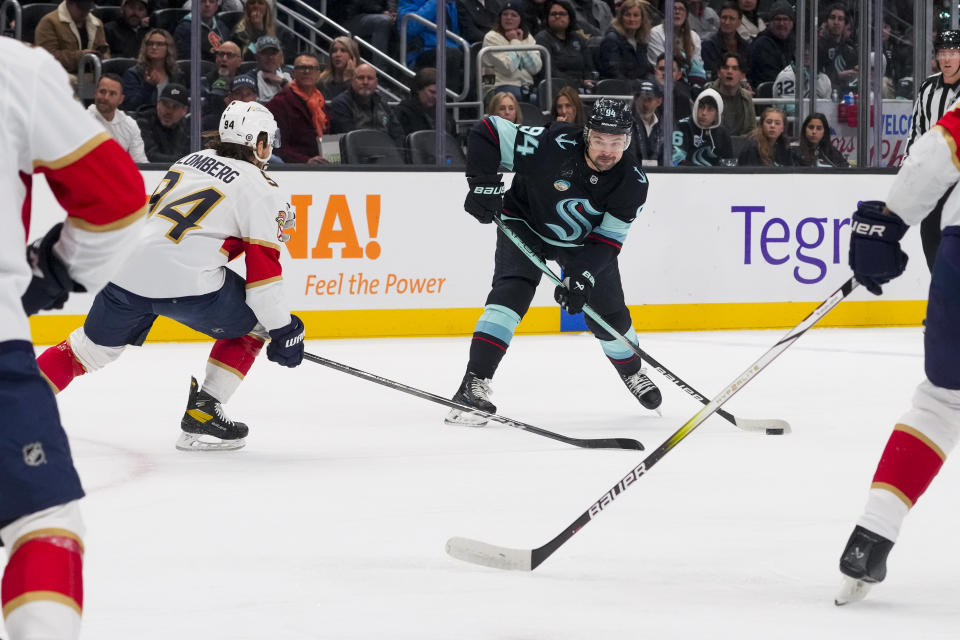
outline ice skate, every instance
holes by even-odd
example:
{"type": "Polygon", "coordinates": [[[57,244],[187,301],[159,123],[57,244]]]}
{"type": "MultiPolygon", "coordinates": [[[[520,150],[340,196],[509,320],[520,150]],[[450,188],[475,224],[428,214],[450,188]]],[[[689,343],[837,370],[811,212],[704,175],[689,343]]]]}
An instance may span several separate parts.
{"type": "MultiPolygon", "coordinates": [[[[490,379],[481,378],[468,371],[464,377],[458,390],[452,399],[457,402],[465,404],[491,414],[496,412],[496,406],[489,401],[489,397],[492,393],[490,379]]],[[[485,417],[455,409],[452,409],[445,419],[445,424],[481,427],[486,425],[488,421],[485,417]]]]}
{"type": "Polygon", "coordinates": [[[632,395],[637,398],[641,405],[647,409],[656,411],[660,413],[658,408],[662,401],[661,393],[657,387],[645,374],[645,368],[629,376],[620,376],[632,395]]]}
{"type": "Polygon", "coordinates": [[[191,377],[190,392],[186,410],[181,421],[182,433],[176,445],[177,449],[188,451],[219,450],[235,450],[245,446],[245,438],[249,430],[246,424],[232,421],[225,413],[220,402],[209,394],[201,390],[195,378],[191,377]]]}
{"type": "Polygon", "coordinates": [[[835,598],[835,604],[839,606],[861,600],[866,596],[873,584],[883,581],[886,574],[886,559],[894,543],[880,535],[858,525],[851,534],[840,560],[840,571],[845,577],[839,593],[835,598]]]}

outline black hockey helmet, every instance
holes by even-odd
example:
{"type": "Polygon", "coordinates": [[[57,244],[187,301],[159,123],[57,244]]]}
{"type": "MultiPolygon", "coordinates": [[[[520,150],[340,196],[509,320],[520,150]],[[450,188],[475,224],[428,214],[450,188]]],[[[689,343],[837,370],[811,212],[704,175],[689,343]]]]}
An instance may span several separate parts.
{"type": "Polygon", "coordinates": [[[623,133],[630,134],[634,121],[630,106],[624,102],[610,98],[601,98],[595,101],[590,115],[586,123],[585,128],[604,133],[612,133],[616,134],[623,133]]]}
{"type": "Polygon", "coordinates": [[[960,49],[960,30],[948,29],[938,32],[934,42],[934,47],[935,51],[943,49],[960,49]]]}

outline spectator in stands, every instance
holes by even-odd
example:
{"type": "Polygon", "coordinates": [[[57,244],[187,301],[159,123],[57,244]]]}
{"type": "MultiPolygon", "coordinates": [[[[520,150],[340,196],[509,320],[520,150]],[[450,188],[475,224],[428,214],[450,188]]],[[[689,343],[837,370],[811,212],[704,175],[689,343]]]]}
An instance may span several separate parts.
{"type": "Polygon", "coordinates": [[[158,96],[169,82],[178,82],[179,73],[176,63],[176,50],[172,36],[165,30],[156,28],[148,31],[142,42],[137,63],[125,71],[123,78],[123,91],[125,98],[122,108],[126,111],[135,111],[144,106],[156,104],[158,96]]]}
{"type": "MultiPolygon", "coordinates": [[[[791,64],[782,70],[777,76],[772,88],[772,94],[774,98],[793,98],[796,93],[796,64],[791,64]]],[[[818,99],[830,99],[832,91],[832,87],[829,77],[821,71],[817,74],[816,85],[816,95],[818,99]]],[[[806,57],[803,70],[805,82],[805,89],[804,98],[809,98],[811,89],[810,66],[810,58],[806,57]]],[[[795,111],[795,105],[786,103],[784,111],[791,116],[795,111]]]]}
{"type": "Polygon", "coordinates": [[[266,103],[266,107],[272,112],[277,122],[280,133],[281,146],[276,153],[287,163],[308,163],[313,164],[325,162],[319,152],[319,142],[324,133],[331,130],[331,121],[326,112],[326,103],[323,95],[316,86],[320,71],[319,59],[311,54],[302,54],[295,59],[293,81],[266,103]]]}
{"type": "Polygon", "coordinates": [[[766,29],[758,35],[751,46],[748,75],[751,85],[756,88],[763,82],[774,81],[781,70],[794,62],[794,41],[793,37],[794,13],[790,4],[785,0],[776,0],[768,13],[769,22],[766,29]]]}
{"type": "Polygon", "coordinates": [[[736,53],[726,53],[723,57],[723,62],[719,72],[717,80],[707,85],[718,92],[723,101],[722,122],[731,135],[738,136],[748,134],[756,128],[756,113],[752,96],[744,87],[745,77],[743,71],[744,66],[740,55],[736,53]]]}
{"type": "Polygon", "coordinates": [[[522,124],[522,115],[516,97],[511,93],[505,91],[496,93],[491,97],[486,111],[486,115],[494,115],[502,118],[515,124],[522,124]]]}
{"type": "MultiPolygon", "coordinates": [[[[427,67],[436,67],[436,55],[437,37],[435,31],[411,19],[407,24],[408,51],[406,64],[415,69],[427,67]]],[[[448,88],[460,92],[463,88],[463,53],[454,40],[447,38],[445,42],[446,49],[447,81],[448,88]]],[[[406,14],[415,14],[432,22],[436,20],[438,0],[399,0],[398,11],[398,20],[402,20],[406,14]]],[[[456,0],[443,0],[446,11],[447,30],[460,35],[460,30],[457,5],[456,0]]]]}
{"type": "Polygon", "coordinates": [[[397,14],[397,0],[351,0],[350,18],[346,24],[352,34],[369,42],[377,49],[387,54],[389,50],[391,38],[395,30],[397,14]]]}
{"type": "Polygon", "coordinates": [[[292,81],[292,76],[288,69],[283,65],[284,55],[279,40],[273,36],[262,36],[255,44],[257,52],[256,57],[257,67],[249,73],[257,80],[259,101],[264,104],[270,100],[292,81]]]}
{"type": "Polygon", "coordinates": [[[882,33],[882,44],[886,70],[885,74],[892,82],[896,83],[902,78],[912,75],[912,69],[913,65],[911,48],[902,34],[893,29],[890,18],[885,12],[882,33]]]}
{"type": "Polygon", "coordinates": [[[571,0],[577,15],[577,21],[584,34],[591,37],[605,34],[610,27],[614,16],[610,5],[603,0],[571,0]]]}
{"type": "Polygon", "coordinates": [[[148,162],[144,149],[144,145],[138,125],[132,118],[118,109],[124,99],[121,79],[117,74],[108,73],[101,76],[96,91],[94,101],[87,109],[90,114],[101,123],[114,140],[130,155],[134,162],[141,163],[148,162]]]}
{"type": "Polygon", "coordinates": [[[182,85],[174,83],[168,83],[161,92],[155,108],[145,113],[138,121],[148,161],[170,164],[189,153],[190,137],[185,117],[189,108],[188,90],[182,85]]]}
{"type": "Polygon", "coordinates": [[[233,78],[229,91],[221,100],[211,99],[207,104],[203,112],[202,131],[217,131],[222,114],[226,106],[234,101],[251,102],[258,100],[256,80],[250,75],[242,74],[233,78]]]}
{"type": "Polygon", "coordinates": [[[134,58],[138,55],[143,38],[148,29],[148,18],[146,0],[123,0],[119,14],[115,19],[104,26],[105,35],[112,57],[134,58]]]}
{"type": "Polygon", "coordinates": [[[838,168],[849,167],[849,163],[840,151],[831,144],[829,125],[826,116],[821,113],[813,113],[806,118],[801,129],[802,134],[792,151],[795,166],[808,166],[838,168]]]}
{"type": "Polygon", "coordinates": [[[662,105],[662,89],[656,82],[647,80],[640,83],[638,92],[634,96],[633,107],[635,119],[632,140],[635,153],[644,165],[662,166],[664,151],[662,127],[658,112],[662,105]]]}
{"type": "Polygon", "coordinates": [[[738,29],[739,35],[750,44],[759,34],[766,29],[766,24],[759,14],[757,8],[758,0],[737,0],[741,13],[741,23],[738,29]]]}
{"type": "MultiPolygon", "coordinates": [[[[227,37],[223,26],[217,21],[216,16],[220,4],[219,0],[199,0],[200,4],[201,34],[200,51],[202,60],[213,62],[215,52],[227,37]]],[[[177,25],[174,34],[178,59],[191,59],[190,33],[193,16],[192,11],[177,25]]]]}
{"type": "Polygon", "coordinates": [[[760,125],[748,138],[747,145],[743,150],[740,155],[738,164],[742,166],[776,166],[780,167],[793,166],[793,159],[785,133],[786,113],[775,107],[767,107],[761,114],[760,125]]]}
{"type": "Polygon", "coordinates": [[[693,106],[693,116],[681,119],[677,124],[673,138],[673,165],[696,166],[719,166],[722,159],[730,159],[733,154],[731,137],[722,123],[723,101],[715,89],[705,88],[697,97],[693,106]]]}
{"type": "Polygon", "coordinates": [[[86,54],[94,54],[106,58],[109,53],[103,23],[91,13],[94,0],[63,0],[55,10],[43,16],[35,28],[34,44],[45,49],[52,54],[68,73],[76,74],[80,58],[86,54]]]}
{"type": "Polygon", "coordinates": [[[550,0],[544,4],[548,7],[547,18],[547,27],[535,35],[536,43],[545,47],[550,51],[552,62],[552,74],[554,78],[560,78],[575,87],[593,87],[592,76],[594,68],[591,52],[587,49],[587,40],[577,31],[574,10],[567,0],[550,0]]]}
{"type": "Polygon", "coordinates": [[[643,80],[651,74],[652,68],[648,56],[648,45],[651,28],[648,6],[645,0],[625,0],[618,9],[609,29],[604,35],[598,62],[600,78],[614,78],[630,80],[643,80]]]}
{"type": "Polygon", "coordinates": [[[566,122],[578,125],[583,125],[585,121],[584,107],[576,89],[569,86],[564,86],[554,96],[551,112],[552,119],[558,121],[566,122]]]}
{"type": "MultiPolygon", "coordinates": [[[[522,9],[523,17],[525,23],[531,33],[536,34],[543,30],[548,28],[548,24],[549,0],[527,0],[522,9]]],[[[586,39],[589,37],[580,29],[580,35],[586,39]]],[[[575,10],[571,15],[571,19],[575,19],[576,15],[575,10]]]]}
{"type": "Polygon", "coordinates": [[[297,49],[293,34],[288,31],[278,31],[276,24],[276,8],[273,0],[247,0],[243,8],[244,14],[236,24],[229,38],[240,47],[243,60],[252,61],[256,59],[256,43],[262,36],[273,36],[279,40],[285,56],[291,59],[295,54],[297,49]]]}
{"type": "MultiPolygon", "coordinates": [[[[455,0],[459,19],[460,35],[470,43],[481,42],[485,34],[492,29],[498,19],[498,0],[455,0]]],[[[529,11],[534,8],[542,5],[535,5],[528,2],[526,16],[528,24],[533,24],[528,20],[532,17],[529,11]]]]}
{"type": "Polygon", "coordinates": [[[857,78],[858,52],[845,33],[850,19],[844,3],[837,2],[829,6],[824,31],[818,41],[818,59],[820,68],[830,79],[833,86],[841,93],[845,93],[849,88],[851,82],[857,78]]]}
{"type": "Polygon", "coordinates": [[[705,6],[703,0],[686,0],[689,13],[689,23],[692,30],[699,35],[702,41],[706,40],[714,36],[718,32],[719,24],[719,17],[716,11],[710,6],[705,6]]]}
{"type": "MultiPolygon", "coordinates": [[[[690,26],[686,0],[673,0],[672,5],[672,11],[674,30],[674,58],[680,62],[680,67],[684,80],[693,87],[701,85],[705,82],[706,75],[701,54],[701,38],[690,26]]],[[[650,40],[647,50],[648,58],[651,64],[655,62],[660,54],[664,52],[665,38],[664,24],[652,28],[650,34],[650,40]]]]}
{"type": "MultiPolygon", "coordinates": [[[[411,133],[422,130],[433,130],[437,127],[435,118],[437,97],[436,74],[435,69],[428,67],[419,70],[411,81],[410,94],[398,104],[395,110],[396,117],[405,136],[411,133]]],[[[447,123],[448,129],[452,132],[454,123],[452,119],[448,119],[447,123]]]]}
{"type": "Polygon", "coordinates": [[[398,146],[402,146],[404,135],[395,114],[377,92],[378,80],[376,72],[372,66],[362,62],[355,70],[350,88],[332,100],[328,107],[332,133],[344,133],[357,129],[375,129],[387,133],[398,146]]]}
{"type": "MultiPolygon", "coordinates": [[[[495,74],[493,92],[509,91],[519,100],[527,99],[531,102],[535,100],[534,76],[541,70],[542,60],[539,51],[508,51],[491,54],[484,60],[494,68],[495,74]]],[[[501,7],[498,19],[493,29],[484,36],[483,46],[530,45],[537,44],[532,35],[528,32],[523,23],[520,4],[515,0],[505,0],[501,7]]]]}
{"type": "MultiPolygon", "coordinates": [[[[692,90],[683,80],[682,74],[680,70],[678,61],[675,57],[673,61],[673,78],[674,120],[679,120],[691,116],[692,90]]],[[[658,57],[655,69],[655,78],[662,91],[665,86],[665,54],[661,53],[658,57]]],[[[658,117],[663,118],[662,106],[658,111],[658,117]]]]}
{"type": "MultiPolygon", "coordinates": [[[[740,36],[737,30],[741,22],[741,13],[739,7],[733,3],[727,3],[721,9],[719,15],[719,29],[713,37],[702,41],[702,55],[705,69],[709,77],[715,78],[722,62],[722,56],[727,52],[738,53],[745,62],[748,57],[749,43],[740,36]]],[[[743,66],[744,72],[747,66],[743,66]]]]}
{"type": "Polygon", "coordinates": [[[204,98],[218,104],[229,91],[233,78],[237,75],[239,67],[242,62],[240,47],[234,42],[225,40],[215,54],[216,68],[204,78],[203,91],[204,98]]]}
{"type": "Polygon", "coordinates": [[[358,46],[355,40],[347,36],[340,36],[331,41],[327,65],[322,71],[319,77],[318,87],[328,102],[344,91],[349,88],[355,67],[360,61],[358,46]]]}

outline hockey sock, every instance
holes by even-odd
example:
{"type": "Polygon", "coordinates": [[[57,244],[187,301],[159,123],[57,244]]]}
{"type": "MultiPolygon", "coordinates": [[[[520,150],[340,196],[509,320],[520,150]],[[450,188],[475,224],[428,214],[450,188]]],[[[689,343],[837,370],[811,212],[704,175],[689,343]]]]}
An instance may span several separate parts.
{"type": "Polygon", "coordinates": [[[252,334],[238,338],[217,340],[212,349],[206,365],[205,379],[201,388],[220,402],[225,404],[236,390],[252,366],[264,343],[263,339],[252,334]]]}
{"type": "Polygon", "coordinates": [[[0,586],[0,598],[6,628],[12,640],[73,640],[79,635],[83,598],[82,561],[83,547],[80,537],[73,529],[82,530],[75,502],[27,517],[27,526],[23,527],[16,521],[4,533],[17,538],[9,548],[9,557],[0,586]],[[45,527],[44,524],[64,524],[72,528],[45,527]]]}
{"type": "Polygon", "coordinates": [[[944,451],[920,431],[904,424],[897,424],[888,440],[874,476],[865,514],[859,522],[863,526],[892,540],[896,540],[902,522],[908,512],[928,487],[941,468],[946,457],[944,451]]]}
{"type": "Polygon", "coordinates": [[[510,343],[514,332],[520,321],[521,316],[511,309],[502,305],[488,304],[476,325],[470,349],[468,370],[482,378],[492,378],[510,343]]]}
{"type": "Polygon", "coordinates": [[[46,350],[37,358],[38,365],[44,377],[56,393],[62,391],[75,377],[85,374],[86,370],[76,357],[68,341],[66,340],[46,350]]]}
{"type": "MultiPolygon", "coordinates": [[[[613,340],[600,340],[601,347],[606,355],[617,371],[620,376],[629,376],[640,370],[642,366],[642,361],[634,352],[614,338],[613,340]]],[[[638,344],[636,333],[633,327],[629,327],[627,331],[623,334],[632,344],[638,344]]]]}

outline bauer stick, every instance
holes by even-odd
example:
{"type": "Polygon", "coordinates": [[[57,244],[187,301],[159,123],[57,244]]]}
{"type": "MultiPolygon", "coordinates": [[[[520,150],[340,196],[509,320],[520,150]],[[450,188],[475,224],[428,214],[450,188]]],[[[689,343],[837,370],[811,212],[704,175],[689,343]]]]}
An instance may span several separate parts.
{"type": "Polygon", "coordinates": [[[644,450],[643,445],[637,440],[626,438],[591,438],[585,439],[569,437],[530,425],[526,423],[495,414],[488,413],[465,404],[452,400],[384,378],[374,374],[309,353],[304,352],[304,359],[368,381],[455,409],[487,418],[507,426],[516,428],[582,448],[644,450]]]}
{"type": "MultiPolygon", "coordinates": [[[[586,303],[583,307],[583,313],[593,319],[598,325],[642,359],[648,362],[656,371],[681,388],[684,392],[705,405],[709,402],[705,397],[616,330],[586,303]]],[[[785,420],[775,419],[749,419],[739,418],[728,412],[721,409],[716,410],[719,415],[741,430],[753,432],[763,432],[769,435],[780,435],[791,432],[790,425],[785,420]]],[[[562,281],[539,256],[535,253],[498,217],[494,217],[494,221],[502,232],[556,285],[562,285],[562,281]]]]}
{"type": "Polygon", "coordinates": [[[598,515],[694,430],[708,417],[733,396],[856,288],[859,284],[851,277],[802,321],[742,373],[704,407],[596,501],[570,525],[546,544],[536,549],[518,549],[502,547],[467,538],[455,537],[448,540],[446,550],[449,555],[460,560],[499,569],[531,571],[539,566],[570,538],[598,515]]]}

